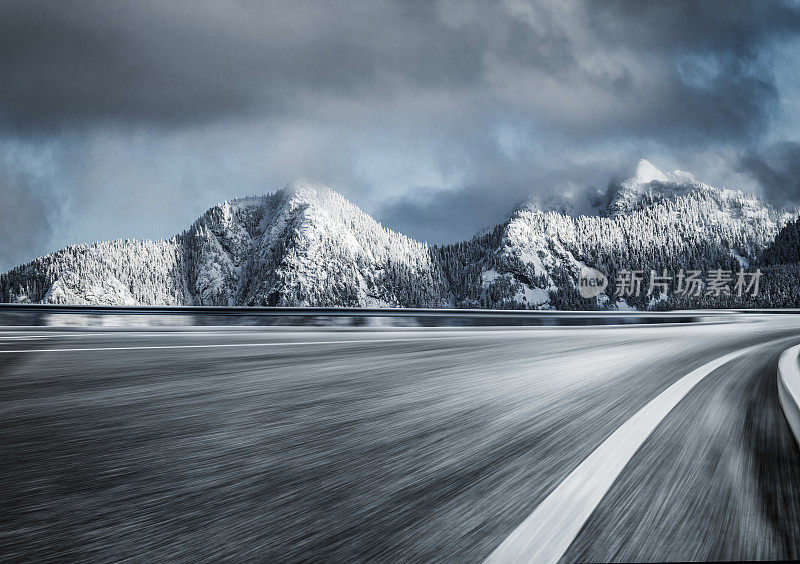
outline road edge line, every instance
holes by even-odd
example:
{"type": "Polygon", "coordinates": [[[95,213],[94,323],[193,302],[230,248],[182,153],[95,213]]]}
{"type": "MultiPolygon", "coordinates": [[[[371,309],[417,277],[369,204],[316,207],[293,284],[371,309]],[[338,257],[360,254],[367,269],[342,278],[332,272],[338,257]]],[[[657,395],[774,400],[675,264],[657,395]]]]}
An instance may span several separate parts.
{"type": "Polygon", "coordinates": [[[796,440],[800,445],[800,345],[796,345],[782,352],[779,358],[777,368],[778,397],[783,413],[796,440]]]}
{"type": "Polygon", "coordinates": [[[661,422],[694,387],[707,376],[725,364],[764,345],[760,343],[725,354],[696,368],[676,381],[650,401],[620,426],[568,475],[500,545],[484,560],[485,564],[516,562],[558,563],[602,499],[633,456],[661,422]]]}

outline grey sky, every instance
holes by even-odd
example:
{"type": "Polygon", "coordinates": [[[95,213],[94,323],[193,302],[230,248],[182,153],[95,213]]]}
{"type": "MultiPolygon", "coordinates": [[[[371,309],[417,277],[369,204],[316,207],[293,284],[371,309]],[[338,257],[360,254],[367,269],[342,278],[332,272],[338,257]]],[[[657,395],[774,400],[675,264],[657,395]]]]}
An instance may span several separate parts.
{"type": "Polygon", "coordinates": [[[270,192],[297,178],[328,183],[390,227],[429,241],[456,240],[502,220],[517,203],[531,196],[580,195],[628,173],[641,156],[666,169],[682,168],[709,182],[760,192],[780,203],[800,200],[800,87],[799,83],[800,7],[795,2],[530,2],[520,1],[361,2],[77,1],[45,2],[7,0],[0,5],[0,261],[0,270],[71,243],[121,237],[165,237],[181,230],[213,203],[241,195],[270,192]]]}

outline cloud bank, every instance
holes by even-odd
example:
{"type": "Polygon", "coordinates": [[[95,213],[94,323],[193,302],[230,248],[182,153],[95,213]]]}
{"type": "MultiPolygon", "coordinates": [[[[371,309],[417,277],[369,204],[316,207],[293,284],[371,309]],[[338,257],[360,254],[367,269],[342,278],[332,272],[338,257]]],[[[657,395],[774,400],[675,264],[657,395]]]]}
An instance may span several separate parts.
{"type": "Polygon", "coordinates": [[[793,72],[791,46],[800,32],[800,8],[790,2],[530,2],[522,1],[356,2],[142,1],[133,2],[9,0],[0,7],[0,151],[1,155],[0,266],[4,268],[70,242],[125,236],[160,237],[177,232],[212,203],[238,195],[271,191],[294,179],[312,179],[331,185],[392,227],[433,242],[459,239],[500,220],[518,202],[533,195],[583,193],[627,172],[642,155],[667,168],[684,168],[713,183],[737,182],[779,200],[797,199],[798,141],[780,125],[797,118],[797,90],[784,78],[793,72]]]}

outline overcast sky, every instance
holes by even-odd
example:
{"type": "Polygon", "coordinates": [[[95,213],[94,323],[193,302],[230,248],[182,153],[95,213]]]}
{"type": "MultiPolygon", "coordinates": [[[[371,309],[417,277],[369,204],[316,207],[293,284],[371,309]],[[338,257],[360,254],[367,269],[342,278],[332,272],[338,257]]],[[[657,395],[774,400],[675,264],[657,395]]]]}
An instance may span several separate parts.
{"type": "Polygon", "coordinates": [[[72,243],[124,237],[167,237],[184,229],[209,206],[235,196],[269,193],[298,178],[322,182],[343,194],[390,228],[433,242],[457,240],[504,219],[513,207],[530,196],[571,195],[580,200],[588,191],[630,174],[642,156],[664,170],[683,169],[710,183],[759,192],[778,203],[800,201],[800,4],[775,1],[724,2],[639,1],[545,2],[509,1],[365,2],[78,1],[3,0],[0,13],[0,270],[72,243]]]}

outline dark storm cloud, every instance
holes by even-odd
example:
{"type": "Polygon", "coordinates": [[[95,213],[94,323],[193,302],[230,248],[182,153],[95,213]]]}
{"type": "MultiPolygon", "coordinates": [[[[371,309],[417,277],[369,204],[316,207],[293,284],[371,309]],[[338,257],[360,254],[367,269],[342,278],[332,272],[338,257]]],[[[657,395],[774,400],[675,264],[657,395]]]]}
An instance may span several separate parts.
{"type": "MultiPolygon", "coordinates": [[[[645,2],[634,0],[610,0],[589,3],[589,26],[603,43],[636,53],[641,59],[661,66],[663,70],[651,69],[657,88],[649,92],[650,100],[643,105],[638,126],[655,136],[666,126],[677,125],[679,132],[693,131],[708,139],[741,137],[762,131],[777,98],[771,63],[763,60],[763,49],[773,41],[797,35],[800,30],[800,12],[796,4],[777,2],[679,0],[671,2],[645,2]]],[[[633,81],[626,81],[622,89],[635,88],[633,81]]]]}
{"type": "Polygon", "coordinates": [[[300,176],[327,183],[380,217],[387,225],[430,240],[452,240],[500,220],[519,201],[570,186],[600,184],[641,157],[667,153],[677,168],[703,151],[724,150],[753,155],[741,165],[765,186],[766,170],[779,175],[786,167],[756,150],[783,102],[774,75],[785,71],[772,63],[773,48],[798,38],[800,9],[796,3],[773,1],[562,1],[484,0],[287,2],[187,0],[87,1],[6,0],[0,4],[0,152],[23,144],[36,160],[6,160],[0,183],[6,207],[27,210],[31,221],[8,220],[0,235],[0,269],[19,259],[13,248],[28,248],[30,256],[75,240],[176,232],[203,206],[237,195],[266,192],[300,176]],[[53,238],[35,232],[49,217],[53,238]],[[47,152],[52,144],[81,150],[47,152]],[[47,174],[37,177],[39,162],[47,162],[47,174]],[[127,201],[163,203],[133,208],[127,201]]]}
{"type": "Polygon", "coordinates": [[[405,196],[388,203],[379,211],[378,216],[382,222],[403,233],[413,233],[417,239],[433,242],[451,242],[469,239],[481,230],[502,223],[520,202],[514,202],[520,193],[524,193],[527,187],[510,183],[491,190],[482,185],[470,185],[461,187],[458,191],[428,191],[423,188],[419,189],[425,195],[405,196]]]}
{"type": "MultiPolygon", "coordinates": [[[[537,208],[574,213],[594,213],[590,200],[598,195],[597,178],[597,161],[590,158],[587,162],[576,163],[567,157],[550,159],[549,166],[536,160],[520,164],[517,159],[491,149],[488,142],[483,148],[477,170],[469,176],[470,181],[454,189],[437,190],[429,187],[420,187],[408,194],[388,201],[375,214],[383,223],[404,233],[412,233],[420,239],[435,242],[451,242],[468,239],[478,232],[492,227],[505,221],[511,213],[529,201],[537,208]]],[[[614,174],[619,170],[629,173],[626,166],[619,168],[615,155],[605,155],[602,159],[614,174]]],[[[600,195],[606,190],[603,184],[600,195]]]]}
{"type": "Polygon", "coordinates": [[[46,247],[52,232],[51,206],[48,201],[50,195],[44,185],[37,179],[25,174],[21,174],[4,158],[0,157],[0,266],[9,267],[32,258],[30,254],[32,249],[40,249],[46,247]]]}
{"type": "Polygon", "coordinates": [[[81,124],[101,120],[145,122],[160,126],[256,115],[290,116],[297,113],[342,111],[332,100],[362,104],[365,120],[399,102],[413,114],[418,97],[431,92],[450,92],[451,100],[437,109],[444,115],[475,111],[475,107],[512,107],[546,123],[579,131],[611,128],[618,132],[657,134],[656,129],[729,137],[748,134],[758,127],[775,92],[769,77],[755,66],[759,46],[773,37],[798,30],[798,11],[780,2],[618,2],[560,3],[410,2],[192,2],[11,1],[0,7],[0,75],[4,76],[0,105],[5,124],[21,129],[81,124]],[[698,64],[702,67],[698,84],[685,79],[698,64]]]}
{"type": "Polygon", "coordinates": [[[115,2],[93,1],[37,2],[5,2],[0,10],[0,72],[6,79],[0,94],[0,108],[7,124],[19,128],[73,125],[99,120],[135,121],[161,125],[212,121],[221,117],[247,117],[259,112],[283,117],[331,96],[357,100],[379,94],[396,79],[415,84],[454,84],[474,79],[480,54],[479,46],[455,43],[446,29],[437,29],[432,6],[421,5],[412,11],[400,5],[357,3],[168,2],[115,2]]]}
{"type": "Polygon", "coordinates": [[[796,7],[791,3],[777,1],[767,2],[756,2],[745,0],[674,0],[670,2],[647,2],[639,0],[605,0],[587,4],[589,18],[588,25],[606,36],[608,42],[660,50],[667,46],[673,49],[691,49],[729,50],[744,55],[754,56],[757,47],[765,38],[785,32],[796,31],[800,18],[796,7]]]}
{"type": "Polygon", "coordinates": [[[792,205],[797,206],[800,202],[800,143],[793,143],[788,142],[778,144],[760,152],[752,151],[743,156],[739,163],[740,170],[749,175],[759,184],[764,194],[769,200],[786,205],[792,205]]]}

